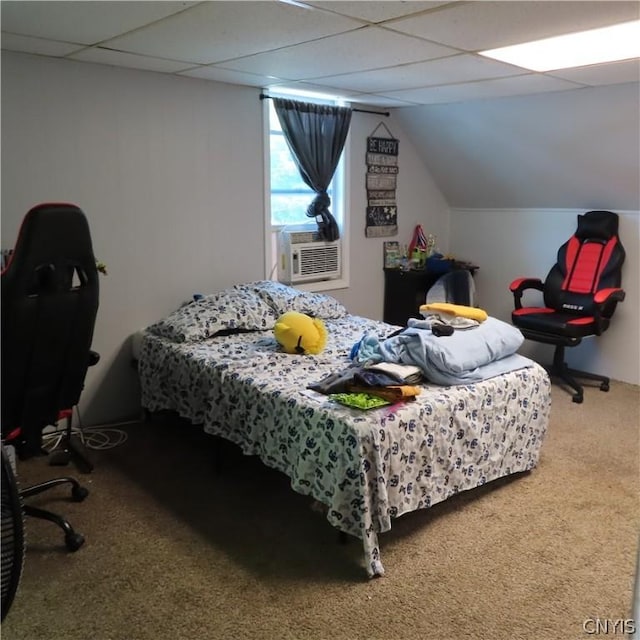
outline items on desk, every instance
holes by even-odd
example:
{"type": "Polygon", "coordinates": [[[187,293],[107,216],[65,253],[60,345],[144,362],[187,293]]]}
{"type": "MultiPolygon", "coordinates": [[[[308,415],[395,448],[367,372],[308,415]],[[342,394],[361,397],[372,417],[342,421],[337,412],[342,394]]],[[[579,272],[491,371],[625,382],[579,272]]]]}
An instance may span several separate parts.
{"type": "Polygon", "coordinates": [[[410,261],[410,267],[414,269],[420,269],[424,268],[426,260],[435,252],[436,238],[433,234],[426,235],[421,225],[416,225],[414,230],[412,239],[409,245],[407,256],[410,261]]]}
{"type": "Polygon", "coordinates": [[[398,241],[386,241],[383,243],[384,259],[384,267],[392,269],[400,268],[402,254],[400,244],[398,241]]]}

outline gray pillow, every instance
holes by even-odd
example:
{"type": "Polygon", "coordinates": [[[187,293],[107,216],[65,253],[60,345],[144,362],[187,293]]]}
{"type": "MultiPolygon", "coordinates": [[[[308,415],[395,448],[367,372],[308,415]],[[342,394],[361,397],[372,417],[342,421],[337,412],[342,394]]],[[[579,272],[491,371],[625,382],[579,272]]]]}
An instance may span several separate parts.
{"type": "Polygon", "coordinates": [[[267,280],[254,282],[235,286],[240,290],[249,290],[260,296],[270,307],[277,317],[288,311],[296,311],[314,317],[324,319],[332,319],[345,317],[348,313],[346,309],[338,300],[327,294],[308,292],[274,281],[267,280]]]}
{"type": "Polygon", "coordinates": [[[256,331],[273,329],[277,317],[271,307],[259,296],[249,290],[230,288],[218,293],[204,296],[182,306],[165,318],[151,325],[147,330],[154,334],[176,342],[197,342],[221,334],[256,330],[256,331]]]}

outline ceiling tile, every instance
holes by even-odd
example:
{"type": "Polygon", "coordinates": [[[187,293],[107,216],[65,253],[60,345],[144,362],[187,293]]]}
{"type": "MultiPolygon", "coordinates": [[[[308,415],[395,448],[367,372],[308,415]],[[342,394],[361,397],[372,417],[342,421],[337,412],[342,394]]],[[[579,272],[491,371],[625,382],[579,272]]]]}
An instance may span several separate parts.
{"type": "Polygon", "coordinates": [[[539,1],[469,2],[441,11],[436,11],[420,16],[389,22],[385,26],[390,28],[469,51],[475,51],[518,43],[596,27],[608,25],[639,18],[640,2],[618,2],[614,0],[607,2],[539,1]]]}
{"type": "Polygon", "coordinates": [[[475,82],[425,88],[394,92],[388,95],[395,98],[421,104],[431,104],[453,102],[500,97],[576,89],[576,85],[570,82],[537,74],[530,74],[522,76],[509,78],[504,78],[475,82]]]}
{"type": "Polygon", "coordinates": [[[237,84],[258,87],[263,87],[275,82],[279,82],[283,80],[281,79],[259,74],[247,73],[225,69],[214,66],[202,66],[177,74],[179,75],[210,80],[232,84],[237,84]]]}
{"type": "Polygon", "coordinates": [[[640,82],[640,59],[635,59],[612,63],[583,67],[574,69],[567,69],[548,73],[547,75],[593,86],[624,83],[640,82]]]}
{"type": "Polygon", "coordinates": [[[523,70],[510,65],[489,60],[470,54],[463,54],[436,60],[353,74],[342,74],[338,76],[322,78],[324,82],[336,87],[347,87],[359,91],[381,93],[380,87],[384,87],[388,91],[445,84],[450,84],[479,79],[486,79],[518,75],[522,75],[523,70]]]}
{"type": "Polygon", "coordinates": [[[37,2],[2,0],[0,6],[3,31],[18,34],[84,44],[94,44],[104,40],[182,11],[198,3],[192,2],[150,1],[146,2],[76,1],[41,1],[37,2]]]}
{"type": "Polygon", "coordinates": [[[2,49],[5,50],[30,53],[48,56],[61,57],[78,50],[81,45],[64,42],[60,42],[33,37],[16,35],[3,32],[1,38],[2,49]]]}
{"type": "Polygon", "coordinates": [[[374,26],[368,26],[358,30],[270,52],[256,55],[224,63],[225,67],[239,70],[260,72],[295,79],[327,76],[345,72],[391,66],[397,64],[431,59],[454,54],[456,50],[429,43],[422,40],[387,31],[374,26]]]}
{"type": "Polygon", "coordinates": [[[293,91],[303,91],[309,93],[329,96],[333,98],[343,98],[346,100],[350,100],[355,96],[359,95],[360,92],[343,89],[339,89],[320,83],[316,83],[288,81],[270,82],[266,87],[271,91],[278,91],[282,92],[293,91]]]}
{"type": "Polygon", "coordinates": [[[88,62],[146,70],[160,72],[172,73],[190,68],[192,65],[188,63],[149,57],[126,53],[98,47],[90,47],[77,52],[69,57],[71,59],[88,62]]]}
{"type": "Polygon", "coordinates": [[[370,105],[374,107],[389,107],[387,108],[410,106],[415,106],[415,103],[387,97],[388,96],[383,96],[368,94],[361,94],[350,99],[351,103],[370,105]]]}
{"type": "Polygon", "coordinates": [[[308,4],[343,15],[365,20],[372,23],[377,23],[427,10],[450,3],[446,1],[439,2],[435,1],[408,1],[400,2],[396,0],[379,0],[366,2],[360,1],[352,1],[330,0],[332,1],[306,2],[308,4]]]}
{"type": "Polygon", "coordinates": [[[616,1],[459,1],[444,2],[384,0],[376,1],[302,0],[303,7],[273,0],[221,0],[198,2],[131,0],[26,1],[1,0],[2,48],[6,50],[161,72],[255,87],[293,87],[391,107],[394,103],[439,102],[550,91],[640,81],[639,60],[533,75],[519,68],[475,55],[477,50],[584,28],[592,28],[640,17],[640,2],[616,1]]]}
{"type": "Polygon", "coordinates": [[[278,2],[238,2],[205,2],[168,20],[160,22],[107,43],[109,47],[136,53],[207,64],[274,49],[362,27],[361,23],[352,19],[329,13],[278,2]]]}

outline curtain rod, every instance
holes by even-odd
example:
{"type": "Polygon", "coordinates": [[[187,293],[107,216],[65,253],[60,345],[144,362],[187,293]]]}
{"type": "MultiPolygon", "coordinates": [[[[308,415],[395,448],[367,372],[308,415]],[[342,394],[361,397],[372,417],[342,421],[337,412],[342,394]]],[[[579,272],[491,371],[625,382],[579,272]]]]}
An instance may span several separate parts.
{"type": "MultiPolygon", "coordinates": [[[[352,111],[356,112],[365,113],[383,116],[387,117],[391,116],[389,111],[382,112],[364,109],[352,108],[352,111]]],[[[259,97],[260,100],[267,99],[272,99],[273,97],[269,95],[261,93],[259,97]]]]}

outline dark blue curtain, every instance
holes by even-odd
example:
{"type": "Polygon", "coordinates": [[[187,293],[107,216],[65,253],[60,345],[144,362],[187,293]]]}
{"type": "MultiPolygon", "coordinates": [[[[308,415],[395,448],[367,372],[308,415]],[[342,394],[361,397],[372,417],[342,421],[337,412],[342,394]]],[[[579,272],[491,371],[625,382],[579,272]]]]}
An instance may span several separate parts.
{"type": "Polygon", "coordinates": [[[344,147],[350,124],[352,112],[351,108],[300,102],[288,99],[274,98],[274,105],[287,143],[304,181],[317,194],[306,211],[306,216],[315,218],[321,238],[328,241],[338,240],[339,236],[338,226],[329,209],[331,202],[326,190],[332,179],[344,147]]]}

